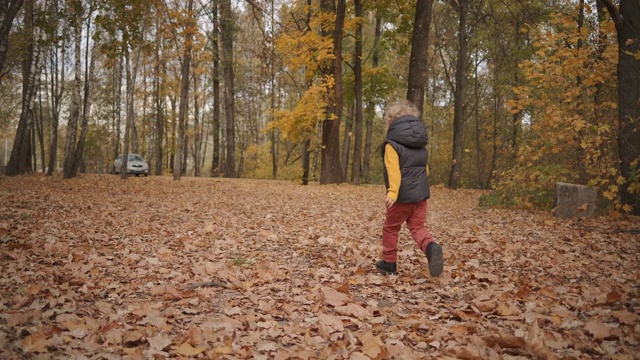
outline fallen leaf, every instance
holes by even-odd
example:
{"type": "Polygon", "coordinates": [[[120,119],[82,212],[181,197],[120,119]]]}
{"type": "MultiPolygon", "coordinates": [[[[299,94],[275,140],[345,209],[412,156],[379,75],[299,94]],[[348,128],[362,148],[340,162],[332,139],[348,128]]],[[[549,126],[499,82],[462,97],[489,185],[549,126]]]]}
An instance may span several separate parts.
{"type": "Polygon", "coordinates": [[[335,308],[336,312],[343,315],[350,316],[357,318],[364,321],[369,319],[373,316],[370,310],[366,309],[359,305],[354,303],[351,303],[344,306],[340,306],[335,308]]]}
{"type": "Polygon", "coordinates": [[[187,356],[194,356],[198,355],[203,352],[207,349],[204,347],[194,347],[187,343],[184,343],[179,346],[172,346],[171,349],[175,352],[180,355],[187,356]]]}
{"type": "Polygon", "coordinates": [[[625,310],[626,311],[616,311],[612,312],[612,315],[621,323],[629,325],[632,325],[637,323],[639,317],[637,314],[629,312],[625,310]]]}
{"type": "Polygon", "coordinates": [[[362,352],[370,358],[372,359],[376,359],[382,356],[387,353],[383,343],[378,336],[374,336],[371,332],[366,332],[357,337],[362,344],[362,352]]]}
{"type": "Polygon", "coordinates": [[[608,293],[607,294],[606,301],[608,304],[612,304],[616,303],[620,301],[622,297],[622,295],[616,291],[612,291],[608,293]]]}
{"type": "Polygon", "coordinates": [[[495,310],[497,306],[497,302],[494,300],[491,300],[487,301],[473,301],[472,303],[476,308],[482,312],[491,312],[495,310]]]}
{"type": "Polygon", "coordinates": [[[41,334],[33,334],[35,335],[30,335],[25,338],[22,343],[22,350],[27,353],[44,353],[48,352],[47,347],[48,343],[46,335],[41,334]]]}
{"type": "Polygon", "coordinates": [[[349,300],[349,296],[330,287],[323,286],[321,290],[324,296],[325,302],[330,305],[336,307],[344,305],[349,300]]]}
{"type": "Polygon", "coordinates": [[[524,338],[522,338],[510,335],[501,335],[499,336],[488,336],[483,338],[483,339],[489,347],[493,347],[497,345],[502,348],[516,349],[520,349],[525,347],[526,343],[524,338]]]}
{"type": "Polygon", "coordinates": [[[344,332],[344,327],[341,319],[335,316],[330,315],[326,314],[319,314],[318,319],[319,329],[324,338],[328,338],[332,333],[337,332],[344,332]]]}
{"type": "Polygon", "coordinates": [[[155,350],[161,351],[168,347],[172,342],[171,338],[168,334],[160,333],[152,337],[147,338],[147,340],[151,348],[155,350]]]}
{"type": "Polygon", "coordinates": [[[499,303],[496,309],[496,313],[501,316],[512,316],[520,314],[520,310],[516,307],[508,303],[499,303]]]}
{"type": "Polygon", "coordinates": [[[612,328],[604,324],[598,320],[593,320],[585,323],[585,330],[594,336],[595,339],[603,339],[609,337],[611,334],[612,328]]]}

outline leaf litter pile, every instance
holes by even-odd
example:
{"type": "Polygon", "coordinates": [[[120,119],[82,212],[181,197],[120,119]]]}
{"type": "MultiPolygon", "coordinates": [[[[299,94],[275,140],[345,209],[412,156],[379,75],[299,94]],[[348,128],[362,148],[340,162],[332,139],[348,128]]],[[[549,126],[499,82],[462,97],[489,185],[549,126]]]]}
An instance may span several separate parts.
{"type": "Polygon", "coordinates": [[[247,180],[182,178],[178,183],[167,177],[130,178],[125,182],[114,176],[86,175],[70,180],[32,175],[12,178],[0,177],[0,359],[162,359],[166,358],[277,359],[426,359],[447,358],[474,359],[638,359],[640,352],[640,256],[637,218],[559,220],[547,213],[510,210],[486,210],[476,207],[480,191],[433,188],[427,224],[435,238],[444,246],[445,270],[440,278],[429,278],[426,259],[403,227],[399,244],[398,276],[384,276],[373,269],[381,253],[380,231],[384,217],[384,188],[380,186],[301,186],[286,182],[247,180]]]}

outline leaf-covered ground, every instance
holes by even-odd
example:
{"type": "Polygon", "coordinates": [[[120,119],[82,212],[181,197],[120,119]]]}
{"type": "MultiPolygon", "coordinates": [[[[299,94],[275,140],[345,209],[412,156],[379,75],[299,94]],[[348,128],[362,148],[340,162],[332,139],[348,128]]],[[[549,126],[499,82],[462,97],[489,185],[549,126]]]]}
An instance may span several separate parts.
{"type": "Polygon", "coordinates": [[[179,183],[167,177],[131,178],[123,182],[118,177],[87,175],[71,180],[31,176],[0,179],[0,358],[5,359],[138,359],[163,358],[282,359],[455,358],[470,359],[589,358],[638,359],[640,355],[640,240],[638,219],[557,220],[548,214],[509,210],[480,210],[476,206],[480,191],[433,189],[428,220],[430,229],[445,251],[445,271],[440,278],[429,278],[425,259],[404,228],[400,238],[399,276],[385,276],[374,271],[374,262],[379,258],[384,192],[382,186],[301,186],[285,182],[245,180],[183,178],[179,183]]]}

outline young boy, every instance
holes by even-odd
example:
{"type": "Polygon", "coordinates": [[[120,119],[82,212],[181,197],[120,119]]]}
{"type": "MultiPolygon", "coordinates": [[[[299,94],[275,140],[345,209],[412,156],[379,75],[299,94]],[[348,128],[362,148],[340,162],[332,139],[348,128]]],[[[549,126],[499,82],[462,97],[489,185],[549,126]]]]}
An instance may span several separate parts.
{"type": "Polygon", "coordinates": [[[428,141],[426,129],[419,117],[419,111],[410,103],[406,101],[392,105],[389,110],[386,119],[388,130],[382,149],[384,179],[387,190],[386,201],[386,216],[382,231],[383,259],[376,263],[376,268],[386,274],[397,274],[397,268],[396,264],[398,247],[398,234],[405,221],[417,245],[426,256],[428,260],[430,276],[437,277],[443,272],[443,255],[441,246],[435,242],[425,225],[427,210],[427,200],[430,196],[430,192],[428,176],[428,153],[426,147],[428,141]]]}

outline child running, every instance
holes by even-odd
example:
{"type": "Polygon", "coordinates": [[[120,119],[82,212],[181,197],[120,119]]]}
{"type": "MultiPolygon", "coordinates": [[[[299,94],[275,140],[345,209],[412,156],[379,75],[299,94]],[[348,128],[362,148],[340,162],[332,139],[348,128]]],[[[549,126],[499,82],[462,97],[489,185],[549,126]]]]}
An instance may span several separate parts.
{"type": "Polygon", "coordinates": [[[402,225],[405,221],[412,236],[420,250],[426,255],[429,266],[429,272],[432,277],[438,277],[443,271],[443,254],[441,246],[435,241],[425,225],[427,213],[427,200],[430,196],[430,190],[428,176],[428,153],[426,146],[428,141],[426,129],[419,117],[419,111],[409,101],[403,101],[390,106],[386,119],[388,128],[385,141],[382,147],[382,155],[384,163],[383,172],[387,191],[386,198],[386,215],[382,233],[383,259],[376,263],[376,268],[383,273],[397,275],[397,268],[398,236],[402,225]]]}

